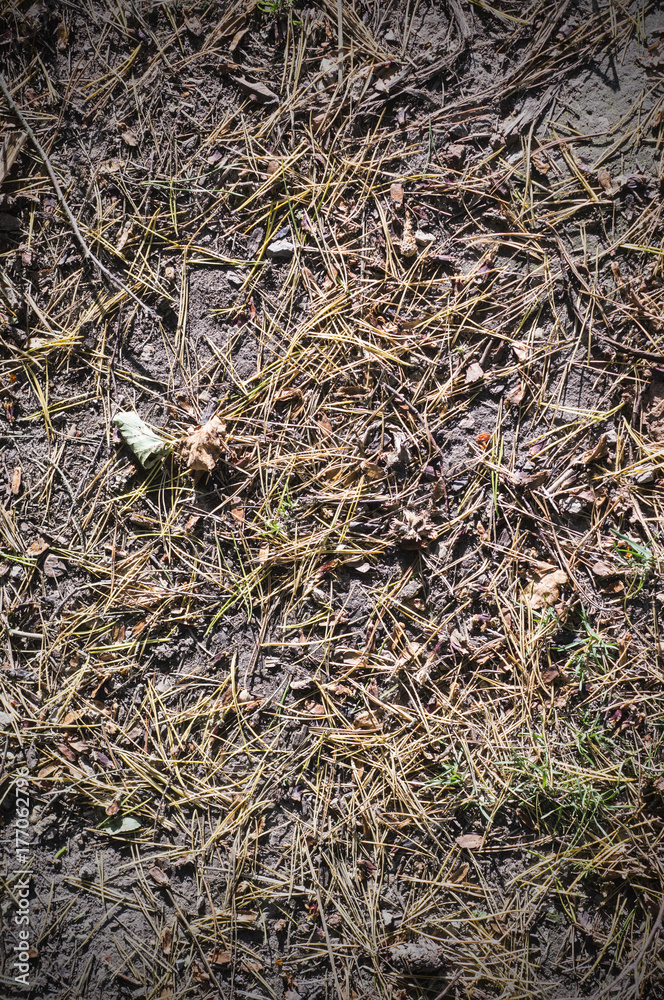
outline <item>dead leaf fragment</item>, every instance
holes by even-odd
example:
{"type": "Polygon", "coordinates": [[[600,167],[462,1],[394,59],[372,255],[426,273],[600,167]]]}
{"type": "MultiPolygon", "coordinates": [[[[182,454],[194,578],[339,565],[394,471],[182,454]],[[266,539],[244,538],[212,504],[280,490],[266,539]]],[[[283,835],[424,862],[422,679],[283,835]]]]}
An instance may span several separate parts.
{"type": "Polygon", "coordinates": [[[404,197],[404,190],[402,184],[399,182],[392,182],[390,189],[390,197],[394,208],[398,210],[402,208],[404,197]]]}
{"type": "Polygon", "coordinates": [[[608,579],[617,575],[620,573],[620,568],[610,564],[607,562],[602,560],[598,560],[590,566],[592,574],[601,579],[608,579]]]}
{"type": "Polygon", "coordinates": [[[552,571],[544,571],[536,576],[524,593],[524,600],[532,610],[540,610],[556,603],[559,599],[560,587],[568,583],[568,575],[562,570],[556,569],[552,571]]]}
{"type": "Polygon", "coordinates": [[[262,83],[254,81],[250,81],[243,77],[239,76],[231,77],[249,98],[257,103],[271,103],[279,101],[279,97],[272,91],[262,83]]]}
{"type": "Polygon", "coordinates": [[[220,966],[227,966],[231,964],[232,956],[230,952],[224,949],[220,949],[210,954],[210,961],[214,964],[220,966]]]}
{"type": "Polygon", "coordinates": [[[126,145],[130,147],[138,147],[138,139],[134,132],[128,129],[122,132],[122,138],[126,145]]]}
{"type": "Polygon", "coordinates": [[[12,475],[11,484],[11,493],[17,496],[20,490],[21,482],[21,475],[22,475],[20,466],[17,466],[14,470],[12,475]]]}
{"type": "Polygon", "coordinates": [[[475,850],[481,848],[484,839],[482,835],[474,834],[468,834],[456,838],[456,842],[459,847],[471,850],[475,850]]]}
{"type": "Polygon", "coordinates": [[[481,366],[478,362],[472,362],[466,371],[465,380],[466,384],[472,384],[477,382],[484,376],[484,372],[481,366]]]}
{"type": "Polygon", "coordinates": [[[57,43],[57,47],[58,51],[63,52],[67,49],[69,41],[70,31],[69,27],[64,20],[60,20],[56,31],[57,43]]]}
{"type": "Polygon", "coordinates": [[[56,580],[66,575],[67,573],[67,566],[60,560],[52,555],[48,555],[44,562],[43,569],[43,573],[47,578],[56,580]]]}
{"type": "Polygon", "coordinates": [[[522,362],[527,360],[529,358],[530,352],[528,345],[520,341],[512,341],[511,344],[512,349],[518,360],[522,362]]]}
{"type": "Polygon", "coordinates": [[[214,416],[203,425],[197,428],[184,438],[181,445],[181,456],[186,467],[193,471],[213,471],[219,458],[225,449],[226,432],[226,424],[219,417],[214,416]]]}
{"type": "Polygon", "coordinates": [[[236,32],[229,46],[229,53],[233,53],[236,49],[240,43],[245,34],[251,29],[245,28],[236,32]]]}
{"type": "Polygon", "coordinates": [[[526,383],[524,382],[510,391],[505,398],[506,402],[510,405],[518,406],[524,399],[526,392],[526,383]]]}
{"type": "Polygon", "coordinates": [[[597,181],[606,193],[612,196],[616,193],[616,187],[613,182],[610,174],[608,170],[604,168],[600,168],[597,172],[597,181]]]}
{"type": "Polygon", "coordinates": [[[198,17],[189,14],[183,11],[183,18],[186,29],[193,35],[196,37],[201,37],[203,33],[203,27],[198,17]]]}
{"type": "Polygon", "coordinates": [[[572,464],[575,466],[587,465],[604,457],[608,451],[608,434],[604,433],[599,439],[595,446],[582,453],[574,459],[572,464]]]}
{"type": "Polygon", "coordinates": [[[155,866],[149,869],[148,873],[155,882],[161,887],[166,887],[170,885],[170,878],[159,868],[155,866]]]}

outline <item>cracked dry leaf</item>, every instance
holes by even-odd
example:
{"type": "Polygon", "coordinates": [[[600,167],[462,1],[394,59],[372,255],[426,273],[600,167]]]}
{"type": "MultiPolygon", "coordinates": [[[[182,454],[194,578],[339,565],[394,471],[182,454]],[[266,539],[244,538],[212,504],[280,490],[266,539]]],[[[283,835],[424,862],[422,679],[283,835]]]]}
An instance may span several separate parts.
{"type": "Polygon", "coordinates": [[[214,416],[203,425],[195,429],[183,439],[181,446],[181,453],[184,464],[192,471],[213,471],[219,458],[225,450],[226,432],[226,424],[218,416],[214,416]]]}
{"type": "Polygon", "coordinates": [[[540,572],[523,593],[524,602],[529,605],[532,610],[540,610],[553,605],[559,600],[561,586],[568,583],[568,576],[563,570],[555,569],[540,572]]]}

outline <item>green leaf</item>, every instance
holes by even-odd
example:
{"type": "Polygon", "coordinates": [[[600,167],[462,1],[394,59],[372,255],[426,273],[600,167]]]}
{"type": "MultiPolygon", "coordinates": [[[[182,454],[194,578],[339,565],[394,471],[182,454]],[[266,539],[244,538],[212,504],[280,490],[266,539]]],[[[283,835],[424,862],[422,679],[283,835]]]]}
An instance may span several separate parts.
{"type": "Polygon", "coordinates": [[[171,448],[169,444],[151,430],[149,426],[135,412],[118,412],[113,419],[114,423],[127,445],[134,453],[143,467],[147,470],[151,469],[167,455],[171,448]]]}
{"type": "Polygon", "coordinates": [[[141,822],[130,816],[119,817],[121,816],[115,816],[109,821],[103,823],[101,829],[113,835],[132,832],[141,828],[141,822]]]}

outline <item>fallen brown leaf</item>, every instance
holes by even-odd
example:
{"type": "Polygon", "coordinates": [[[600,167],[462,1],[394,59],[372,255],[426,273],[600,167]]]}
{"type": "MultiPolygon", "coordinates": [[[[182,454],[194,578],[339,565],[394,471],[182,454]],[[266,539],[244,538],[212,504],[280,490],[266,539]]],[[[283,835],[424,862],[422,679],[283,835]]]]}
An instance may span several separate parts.
{"type": "Polygon", "coordinates": [[[236,32],[229,46],[229,53],[233,53],[236,49],[240,43],[245,34],[251,29],[245,28],[236,32]]]}
{"type": "Polygon", "coordinates": [[[522,382],[521,384],[510,391],[505,398],[506,402],[510,405],[519,405],[524,399],[526,392],[526,383],[522,382]]]}
{"type": "Polygon", "coordinates": [[[193,471],[213,471],[219,458],[225,449],[225,435],[226,425],[219,417],[214,416],[203,425],[197,428],[184,438],[181,444],[181,456],[186,467],[193,471]]]}
{"type": "Polygon", "coordinates": [[[574,466],[587,465],[604,457],[608,451],[608,434],[604,433],[599,439],[595,446],[582,453],[574,459],[572,463],[574,466]]]}
{"type": "Polygon", "coordinates": [[[511,346],[514,353],[519,361],[525,361],[529,358],[530,352],[528,345],[520,341],[512,341],[511,346]]]}
{"type": "Polygon", "coordinates": [[[161,887],[166,887],[170,885],[170,878],[159,868],[155,866],[149,869],[148,873],[155,882],[155,883],[161,887]]]}
{"type": "Polygon", "coordinates": [[[484,839],[482,835],[472,834],[468,834],[456,838],[456,842],[459,847],[471,850],[475,850],[481,848],[484,839]]]}
{"type": "Polygon", "coordinates": [[[559,598],[560,587],[568,582],[568,575],[562,570],[556,569],[552,571],[544,571],[537,575],[523,594],[524,602],[529,605],[532,610],[540,610],[557,602],[559,598]]]}
{"type": "Polygon", "coordinates": [[[484,372],[481,366],[478,362],[472,362],[466,371],[465,380],[466,384],[472,384],[477,382],[484,376],[484,372]]]}
{"type": "Polygon", "coordinates": [[[248,80],[241,76],[233,76],[232,78],[249,98],[257,103],[271,103],[279,101],[279,97],[262,83],[248,80]]]}

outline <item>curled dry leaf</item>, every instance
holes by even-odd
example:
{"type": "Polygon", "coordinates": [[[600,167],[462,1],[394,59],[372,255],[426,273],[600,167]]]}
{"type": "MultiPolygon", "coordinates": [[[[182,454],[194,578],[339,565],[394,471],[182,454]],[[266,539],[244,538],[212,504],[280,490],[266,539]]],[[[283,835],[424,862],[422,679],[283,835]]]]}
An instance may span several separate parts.
{"type": "Polygon", "coordinates": [[[604,457],[608,451],[608,434],[604,433],[599,439],[595,446],[582,453],[574,459],[572,464],[576,466],[587,465],[604,457]]]}
{"type": "Polygon", "coordinates": [[[233,53],[237,48],[245,34],[251,29],[248,28],[243,28],[236,32],[229,46],[229,53],[233,53]]]}
{"type": "Polygon", "coordinates": [[[557,602],[560,595],[560,587],[568,583],[568,576],[562,569],[542,570],[526,589],[523,595],[525,603],[529,605],[532,610],[540,610],[557,602]]]}
{"type": "Polygon", "coordinates": [[[191,471],[213,471],[219,458],[225,450],[226,434],[226,424],[219,417],[214,416],[203,425],[197,428],[184,438],[181,444],[181,455],[184,463],[191,471]]]}
{"type": "Polygon", "coordinates": [[[248,80],[241,76],[233,76],[232,78],[246,95],[253,101],[257,103],[271,103],[279,101],[279,97],[272,91],[262,83],[248,80]]]}
{"type": "Polygon", "coordinates": [[[156,884],[162,887],[166,887],[170,885],[170,878],[159,868],[155,866],[150,868],[148,873],[156,884]]]}

